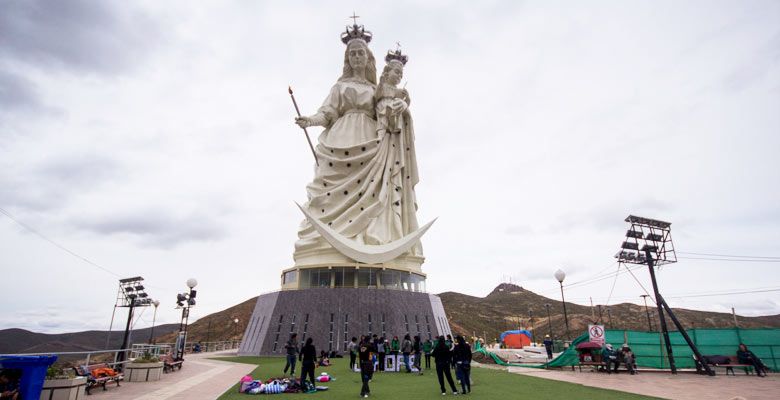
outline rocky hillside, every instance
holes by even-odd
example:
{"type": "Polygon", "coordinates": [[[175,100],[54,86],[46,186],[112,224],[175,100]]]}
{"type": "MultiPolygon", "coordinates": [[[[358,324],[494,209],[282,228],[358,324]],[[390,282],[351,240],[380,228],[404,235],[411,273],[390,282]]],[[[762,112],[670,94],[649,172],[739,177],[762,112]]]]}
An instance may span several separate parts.
{"type": "MultiPolygon", "coordinates": [[[[70,333],[54,334],[38,333],[14,328],[0,330],[0,354],[58,352],[74,352],[104,350],[108,338],[108,349],[119,349],[124,335],[124,330],[116,330],[110,333],[110,339],[108,331],[87,331],[70,333]]],[[[151,331],[150,327],[132,331],[131,342],[140,343],[148,341],[151,331]]],[[[155,327],[155,337],[158,333],[165,334],[178,330],[178,324],[163,324],[155,327]]]]}
{"type": "MultiPolygon", "coordinates": [[[[550,326],[555,337],[565,336],[565,327],[562,302],[538,295],[519,286],[505,283],[500,285],[485,297],[481,298],[453,292],[445,292],[440,295],[453,331],[470,336],[474,335],[494,339],[502,332],[509,329],[526,328],[534,327],[541,337],[550,332],[550,326]],[[549,304],[550,314],[549,323],[545,304],[549,304]],[[529,310],[533,310],[533,319],[529,319],[529,310]]],[[[610,313],[602,306],[601,322],[609,328],[617,329],[648,330],[648,323],[644,306],[624,303],[609,306],[610,313]]],[[[676,316],[686,328],[732,327],[734,323],[732,314],[680,309],[674,309],[676,316]]],[[[589,324],[599,319],[598,309],[567,302],[566,307],[572,336],[584,332],[589,324]]],[[[743,328],[764,327],[780,327],[780,315],[755,317],[738,317],[738,322],[743,328]]],[[[653,328],[658,330],[657,311],[651,305],[650,309],[653,328]]],[[[668,328],[674,330],[674,326],[667,316],[668,328]]]]}

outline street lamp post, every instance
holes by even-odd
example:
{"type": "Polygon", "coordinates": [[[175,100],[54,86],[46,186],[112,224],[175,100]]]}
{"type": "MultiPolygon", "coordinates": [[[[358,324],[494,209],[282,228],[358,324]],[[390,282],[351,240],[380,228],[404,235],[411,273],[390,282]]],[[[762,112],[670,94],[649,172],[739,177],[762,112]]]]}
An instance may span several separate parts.
{"type": "Polygon", "coordinates": [[[239,321],[238,317],[233,320],[234,324],[234,337],[237,337],[237,329],[239,321]]]}
{"type": "Polygon", "coordinates": [[[645,307],[648,323],[648,330],[651,331],[654,329],[652,327],[650,315],[647,303],[647,297],[649,297],[649,295],[648,294],[644,294],[640,296],[642,297],[644,301],[645,307]]]}
{"type": "Polygon", "coordinates": [[[562,300],[564,315],[566,331],[566,338],[570,340],[570,335],[568,319],[565,303],[564,293],[562,283],[566,276],[565,272],[559,269],[555,272],[554,276],[558,281],[560,285],[561,290],[562,300]]]}
{"type": "Polygon", "coordinates": [[[150,334],[149,340],[149,344],[153,344],[154,330],[156,321],[156,317],[157,309],[160,303],[160,301],[155,299],[152,303],[154,307],[153,321],[150,334]]]}
{"type": "Polygon", "coordinates": [[[182,315],[180,323],[180,329],[176,344],[176,360],[183,360],[183,357],[186,344],[188,321],[190,308],[196,304],[195,298],[197,293],[194,289],[197,285],[197,280],[193,278],[189,278],[186,283],[189,288],[189,292],[177,294],[177,308],[182,308],[182,315]]]}
{"type": "Polygon", "coordinates": [[[535,341],[535,329],[533,319],[533,309],[529,309],[529,321],[531,325],[531,331],[533,340],[535,341]]]}

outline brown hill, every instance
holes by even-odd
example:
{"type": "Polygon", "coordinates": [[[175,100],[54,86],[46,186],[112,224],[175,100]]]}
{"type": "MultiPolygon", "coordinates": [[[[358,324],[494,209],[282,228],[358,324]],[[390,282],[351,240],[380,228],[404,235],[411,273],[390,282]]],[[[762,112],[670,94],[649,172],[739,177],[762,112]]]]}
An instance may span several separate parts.
{"type": "MultiPolygon", "coordinates": [[[[14,328],[0,330],[0,354],[28,353],[93,351],[106,349],[106,341],[109,336],[109,331],[87,331],[70,333],[54,334],[38,333],[14,328]]],[[[120,347],[125,331],[111,331],[107,349],[116,349],[120,347]]],[[[132,331],[131,342],[146,342],[150,334],[150,328],[145,328],[132,331]]],[[[165,334],[178,330],[178,324],[164,324],[155,327],[155,333],[165,334]]]]}
{"type": "MultiPolygon", "coordinates": [[[[516,285],[504,283],[498,286],[486,297],[480,298],[453,292],[446,292],[439,295],[446,311],[453,331],[464,335],[484,337],[490,340],[498,337],[500,333],[508,329],[533,328],[538,332],[537,339],[551,331],[554,337],[565,337],[565,327],[562,302],[535,294],[516,285]],[[548,320],[546,304],[549,304],[550,315],[548,320]],[[529,318],[529,310],[533,310],[533,319],[529,318]]],[[[567,302],[566,306],[572,338],[585,332],[588,324],[596,322],[600,319],[603,324],[613,329],[648,330],[647,316],[644,306],[626,303],[609,306],[609,313],[606,307],[602,307],[601,319],[597,308],[567,302]]],[[[734,326],[734,320],[731,314],[681,309],[674,309],[675,314],[686,328],[699,328],[730,327],[734,326]]],[[[737,317],[740,327],[748,328],[763,327],[780,327],[780,315],[755,317],[737,317]]],[[[657,313],[652,305],[650,310],[653,329],[658,329],[657,313]]],[[[667,316],[668,328],[674,328],[667,316]]]]}

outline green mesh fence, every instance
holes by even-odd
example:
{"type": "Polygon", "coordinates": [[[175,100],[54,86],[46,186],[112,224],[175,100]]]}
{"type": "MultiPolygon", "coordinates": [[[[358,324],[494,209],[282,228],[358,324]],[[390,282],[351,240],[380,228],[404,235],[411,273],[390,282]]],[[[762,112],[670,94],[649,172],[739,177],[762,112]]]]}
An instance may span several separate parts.
{"type": "MultiPolygon", "coordinates": [[[[735,356],[739,344],[743,343],[771,369],[776,372],[780,372],[780,329],[751,329],[726,328],[722,329],[691,329],[686,331],[702,355],[716,355],[735,356]]],[[[638,367],[668,369],[669,365],[662,334],[655,332],[620,330],[606,330],[606,342],[611,344],[616,348],[620,348],[624,343],[629,345],[636,357],[638,367]]],[[[571,346],[550,362],[541,365],[508,363],[482,347],[476,351],[492,357],[498,365],[536,368],[578,366],[578,354],[575,348],[577,344],[588,340],[588,334],[583,334],[574,340],[571,346]]],[[[669,332],[676,368],[695,368],[691,350],[679,332],[669,332]]]]}

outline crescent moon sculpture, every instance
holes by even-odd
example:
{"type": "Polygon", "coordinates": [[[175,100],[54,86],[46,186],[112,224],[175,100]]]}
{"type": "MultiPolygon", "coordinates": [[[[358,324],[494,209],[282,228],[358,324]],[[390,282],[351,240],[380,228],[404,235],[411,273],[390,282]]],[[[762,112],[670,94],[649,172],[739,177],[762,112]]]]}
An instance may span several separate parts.
{"type": "Polygon", "coordinates": [[[328,243],[344,255],[356,261],[368,264],[377,264],[391,261],[407,251],[418,242],[421,237],[430,228],[437,218],[426,224],[417,230],[395,241],[380,245],[367,245],[358,243],[345,237],[323,223],[320,220],[313,216],[304,208],[296,202],[295,203],[305,216],[306,218],[328,243]]]}

